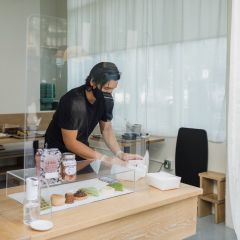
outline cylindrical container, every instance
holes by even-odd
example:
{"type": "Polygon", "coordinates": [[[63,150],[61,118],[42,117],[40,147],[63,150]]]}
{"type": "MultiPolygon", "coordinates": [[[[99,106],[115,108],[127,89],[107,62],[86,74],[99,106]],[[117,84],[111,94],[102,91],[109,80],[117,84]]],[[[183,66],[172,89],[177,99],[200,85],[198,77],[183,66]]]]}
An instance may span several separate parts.
{"type": "Polygon", "coordinates": [[[75,154],[69,153],[63,153],[62,157],[61,166],[61,172],[62,180],[67,181],[75,181],[76,179],[76,171],[77,173],[75,154]]]}
{"type": "Polygon", "coordinates": [[[23,211],[24,209],[23,216],[23,220],[24,224],[29,224],[33,221],[38,219],[40,215],[40,209],[39,190],[39,184],[38,179],[33,177],[30,177],[26,179],[26,192],[24,202],[23,211]]]}
{"type": "Polygon", "coordinates": [[[132,132],[137,134],[140,135],[141,133],[141,124],[133,124],[132,127],[132,132]]]}

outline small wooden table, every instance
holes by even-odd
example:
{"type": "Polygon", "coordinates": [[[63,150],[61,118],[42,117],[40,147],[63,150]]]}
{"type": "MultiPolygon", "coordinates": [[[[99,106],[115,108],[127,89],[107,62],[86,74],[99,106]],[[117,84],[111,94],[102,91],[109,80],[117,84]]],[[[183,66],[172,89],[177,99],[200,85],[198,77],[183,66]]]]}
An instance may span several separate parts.
{"type": "Polygon", "coordinates": [[[41,232],[33,231],[22,223],[22,205],[13,200],[7,198],[4,190],[0,190],[0,239],[9,240],[23,239],[26,240],[30,239],[45,240],[51,239],[66,240],[82,239],[101,240],[106,240],[111,239],[120,240],[141,239],[154,240],[165,239],[180,240],[195,234],[196,230],[197,206],[198,195],[202,194],[202,189],[185,184],[181,184],[180,188],[175,190],[163,191],[150,187],[142,191],[100,201],[85,205],[53,213],[54,228],[46,232],[41,232]]]}
{"type": "Polygon", "coordinates": [[[215,217],[215,223],[219,223],[224,221],[225,217],[225,174],[211,171],[207,171],[209,172],[205,172],[199,173],[200,181],[200,186],[203,190],[203,195],[199,196],[198,209],[198,216],[201,217],[209,215],[212,213],[212,206],[214,207],[215,217]],[[214,193],[214,184],[216,184],[216,193],[214,193]]]}

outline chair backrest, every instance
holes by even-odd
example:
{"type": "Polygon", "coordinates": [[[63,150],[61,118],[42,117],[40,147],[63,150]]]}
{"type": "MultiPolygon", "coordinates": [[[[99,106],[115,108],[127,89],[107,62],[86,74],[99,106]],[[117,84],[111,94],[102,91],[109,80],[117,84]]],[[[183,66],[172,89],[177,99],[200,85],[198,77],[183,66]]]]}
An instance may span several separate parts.
{"type": "Polygon", "coordinates": [[[199,186],[199,178],[198,173],[207,171],[208,161],[208,144],[207,133],[205,130],[201,129],[184,128],[180,128],[178,132],[176,147],[175,160],[175,165],[176,175],[181,177],[182,179],[181,181],[184,183],[196,186],[199,186]]]}

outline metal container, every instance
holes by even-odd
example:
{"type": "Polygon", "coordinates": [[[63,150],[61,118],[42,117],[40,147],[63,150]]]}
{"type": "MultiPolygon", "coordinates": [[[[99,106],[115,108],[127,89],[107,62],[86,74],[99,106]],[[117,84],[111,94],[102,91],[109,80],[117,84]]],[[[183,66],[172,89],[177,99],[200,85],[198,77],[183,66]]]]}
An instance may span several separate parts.
{"type": "Polygon", "coordinates": [[[141,124],[132,124],[134,125],[127,123],[126,126],[126,132],[129,133],[136,133],[134,134],[140,135],[141,133],[141,124]]]}

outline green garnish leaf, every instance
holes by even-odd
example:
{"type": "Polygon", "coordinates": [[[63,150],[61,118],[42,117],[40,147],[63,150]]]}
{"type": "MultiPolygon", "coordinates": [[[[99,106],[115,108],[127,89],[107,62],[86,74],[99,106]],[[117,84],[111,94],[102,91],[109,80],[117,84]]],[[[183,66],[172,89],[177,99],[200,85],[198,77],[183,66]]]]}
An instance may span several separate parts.
{"type": "Polygon", "coordinates": [[[88,188],[84,188],[78,189],[81,191],[87,194],[94,196],[97,196],[95,197],[99,196],[99,190],[98,192],[97,188],[93,187],[86,187],[88,188]]]}
{"type": "Polygon", "coordinates": [[[41,210],[45,210],[50,208],[50,204],[43,198],[41,198],[40,209],[41,210]]]}
{"type": "Polygon", "coordinates": [[[118,182],[114,182],[116,183],[112,183],[107,186],[109,186],[113,188],[117,191],[123,191],[123,184],[118,182]]]}

